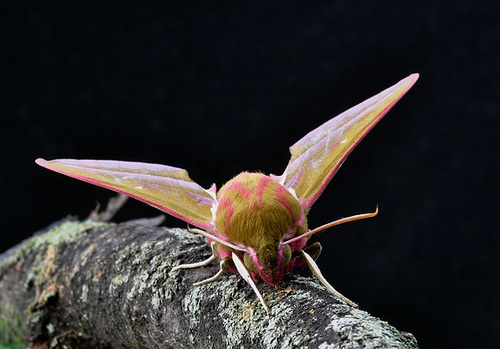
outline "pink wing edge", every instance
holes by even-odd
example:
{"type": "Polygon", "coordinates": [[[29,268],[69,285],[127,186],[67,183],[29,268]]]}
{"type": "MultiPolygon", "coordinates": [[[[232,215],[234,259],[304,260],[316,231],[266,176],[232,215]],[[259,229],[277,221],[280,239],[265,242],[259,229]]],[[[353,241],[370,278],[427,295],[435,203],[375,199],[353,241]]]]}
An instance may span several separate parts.
{"type": "MultiPolygon", "coordinates": [[[[400,81],[377,94],[350,108],[346,111],[330,119],[310,132],[289,148],[292,148],[307,138],[314,138],[321,130],[324,125],[343,114],[347,113],[352,109],[357,108],[367,101],[385,93],[389,90],[394,89],[401,85],[408,84],[404,90],[381,112],[378,115],[373,123],[356,141],[345,153],[337,164],[332,169],[320,188],[318,190],[316,194],[308,200],[301,202],[304,208],[309,209],[316,200],[318,199],[337,171],[346,159],[361,141],[388,112],[413,86],[419,78],[419,73],[413,73],[400,81]]],[[[286,179],[287,169],[284,172],[281,176],[271,175],[273,179],[281,183],[286,179]]],[[[288,185],[285,183],[285,187],[289,190],[293,190],[293,183],[288,185]]]]}
{"type": "MultiPolygon", "coordinates": [[[[59,169],[55,168],[50,165],[50,162],[42,158],[35,159],[36,164],[48,169],[85,182],[117,192],[121,193],[148,204],[188,223],[203,229],[213,232],[215,227],[212,221],[206,222],[198,222],[191,220],[172,210],[158,203],[141,197],[123,190],[116,189],[90,177],[78,175],[59,169]]],[[[64,159],[57,160],[52,160],[64,165],[75,166],[76,162],[84,161],[97,164],[99,160],[86,160],[64,159]]],[[[154,166],[158,166],[159,170],[162,166],[164,169],[177,170],[183,170],[183,169],[162,165],[134,162],[126,162],[124,163],[137,165],[139,169],[141,165],[154,166]]],[[[218,204],[215,198],[216,188],[214,183],[208,190],[203,188],[200,186],[201,189],[206,191],[210,196],[214,197],[212,205],[212,209],[218,204]]],[[[103,160],[101,161],[110,164],[114,163],[117,165],[125,162],[115,161],[103,160]]]]}

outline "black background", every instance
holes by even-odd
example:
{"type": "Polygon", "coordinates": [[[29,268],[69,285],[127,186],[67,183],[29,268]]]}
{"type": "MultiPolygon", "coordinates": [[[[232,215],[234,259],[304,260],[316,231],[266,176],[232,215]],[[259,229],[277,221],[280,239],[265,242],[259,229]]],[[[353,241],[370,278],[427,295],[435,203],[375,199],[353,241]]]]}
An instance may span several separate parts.
{"type": "MultiPolygon", "coordinates": [[[[335,228],[315,238],[325,249],[318,263],[334,286],[371,313],[416,336],[422,348],[451,348],[494,347],[500,326],[499,281],[499,130],[500,5],[493,1],[408,1],[404,2],[360,1],[243,3],[228,2],[149,2],[139,5],[132,2],[76,1],[68,2],[9,2],[0,12],[0,68],[1,248],[5,250],[40,228],[69,213],[85,217],[98,201],[105,203],[111,192],[44,170],[34,164],[34,158],[94,158],[162,163],[188,169],[192,178],[207,188],[214,181],[218,186],[245,169],[280,174],[289,160],[288,147],[316,126],[416,71],[422,74],[419,81],[352,154],[308,215],[311,228],[342,216],[371,211],[378,203],[382,213],[376,218],[335,228]]],[[[115,220],[157,215],[157,211],[144,204],[130,201],[115,220]]],[[[184,226],[183,222],[170,218],[167,226],[184,226]]]]}

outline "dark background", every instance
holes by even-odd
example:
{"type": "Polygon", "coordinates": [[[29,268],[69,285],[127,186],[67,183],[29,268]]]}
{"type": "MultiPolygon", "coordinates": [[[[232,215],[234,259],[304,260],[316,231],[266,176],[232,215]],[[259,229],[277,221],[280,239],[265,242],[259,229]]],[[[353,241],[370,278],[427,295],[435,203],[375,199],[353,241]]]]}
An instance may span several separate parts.
{"type": "MultiPolygon", "coordinates": [[[[496,347],[500,322],[499,227],[499,118],[500,6],[495,1],[418,1],[392,2],[376,1],[284,2],[241,4],[221,1],[200,5],[190,1],[179,4],[88,1],[55,2],[19,1],[4,5],[0,14],[0,154],[3,164],[0,178],[2,251],[68,213],[86,217],[97,201],[106,202],[111,192],[44,170],[34,164],[34,158],[94,158],[162,163],[188,169],[192,178],[207,188],[213,181],[219,185],[245,169],[281,174],[289,159],[288,147],[316,126],[416,71],[422,75],[418,82],[351,155],[309,215],[311,228],[342,216],[371,211],[378,203],[382,213],[376,218],[335,228],[315,238],[325,247],[319,265],[335,287],[371,313],[416,336],[422,348],[447,348],[496,347]]],[[[155,215],[159,212],[144,204],[129,202],[116,221],[155,215]]],[[[170,219],[167,226],[185,226],[181,221],[170,219]]]]}

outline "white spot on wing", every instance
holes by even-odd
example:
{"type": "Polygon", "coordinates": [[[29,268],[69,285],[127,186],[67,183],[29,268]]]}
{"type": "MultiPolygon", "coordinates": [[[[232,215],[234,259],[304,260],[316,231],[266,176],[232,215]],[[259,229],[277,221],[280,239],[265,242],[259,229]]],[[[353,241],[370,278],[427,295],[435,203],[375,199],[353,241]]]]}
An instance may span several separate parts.
{"type": "Polygon", "coordinates": [[[297,196],[296,191],[295,192],[294,188],[291,187],[286,189],[295,197],[295,199],[299,200],[297,196]]]}
{"type": "Polygon", "coordinates": [[[212,218],[212,219],[215,225],[215,223],[217,210],[218,208],[218,201],[214,200],[214,202],[211,208],[212,218]]]}

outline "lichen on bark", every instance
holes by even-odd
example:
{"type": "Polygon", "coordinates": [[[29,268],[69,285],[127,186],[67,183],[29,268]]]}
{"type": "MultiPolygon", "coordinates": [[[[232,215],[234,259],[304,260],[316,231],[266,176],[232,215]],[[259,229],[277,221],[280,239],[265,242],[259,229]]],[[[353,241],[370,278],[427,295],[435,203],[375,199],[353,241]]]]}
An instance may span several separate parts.
{"type": "Polygon", "coordinates": [[[91,222],[66,221],[38,234],[0,256],[0,340],[6,343],[24,339],[29,346],[91,346],[108,348],[196,348],[200,347],[213,348],[240,347],[265,348],[299,347],[304,348],[350,348],[360,346],[367,348],[417,348],[416,339],[409,334],[402,332],[362,310],[353,309],[329,293],[315,279],[289,274],[278,287],[258,284],[271,310],[271,315],[267,315],[252,291],[238,275],[227,273],[219,281],[193,288],[191,284],[213,275],[217,270],[218,264],[196,269],[171,271],[173,266],[205,259],[211,253],[204,238],[182,229],[157,228],[133,224],[108,224],[91,222]]]}

